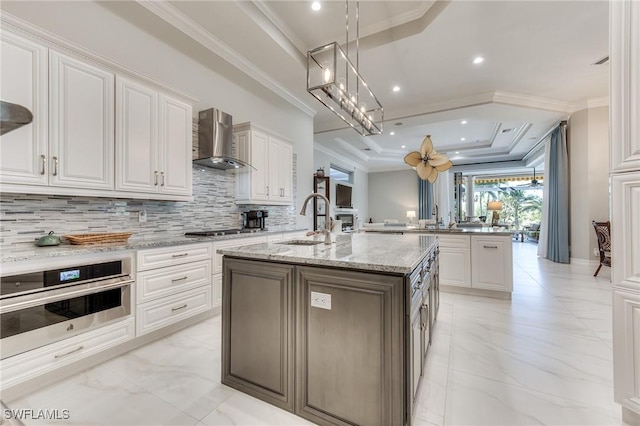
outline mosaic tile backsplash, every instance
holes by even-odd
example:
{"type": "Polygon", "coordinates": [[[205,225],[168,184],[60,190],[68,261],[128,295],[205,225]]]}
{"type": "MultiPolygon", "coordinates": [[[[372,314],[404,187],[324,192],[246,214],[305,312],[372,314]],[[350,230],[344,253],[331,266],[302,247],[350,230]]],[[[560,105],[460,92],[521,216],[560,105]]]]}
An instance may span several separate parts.
{"type": "MultiPolygon", "coordinates": [[[[133,232],[131,239],[147,237],[157,232],[182,233],[195,230],[208,229],[241,228],[242,223],[240,212],[261,208],[270,212],[266,222],[269,230],[295,229],[297,212],[294,206],[281,206],[235,205],[235,173],[195,166],[193,172],[193,202],[178,202],[60,196],[0,194],[0,248],[6,248],[16,244],[29,243],[52,230],[59,235],[85,233],[114,232],[133,232]],[[139,223],[138,212],[146,210],[147,222],[139,223]]],[[[296,157],[294,153],[293,164],[294,198],[296,193],[296,157]]]]}

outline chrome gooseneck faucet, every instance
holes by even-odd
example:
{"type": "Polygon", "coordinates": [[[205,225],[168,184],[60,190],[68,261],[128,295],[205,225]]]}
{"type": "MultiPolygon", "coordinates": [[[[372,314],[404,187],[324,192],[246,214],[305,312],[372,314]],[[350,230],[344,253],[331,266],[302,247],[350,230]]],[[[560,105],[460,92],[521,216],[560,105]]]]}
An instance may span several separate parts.
{"type": "MultiPolygon", "coordinates": [[[[318,193],[310,193],[302,203],[302,207],[299,213],[301,215],[306,215],[306,208],[308,201],[314,198],[319,198],[323,199],[326,205],[326,216],[329,217],[330,213],[330,202],[328,198],[322,194],[318,193]]],[[[324,244],[328,245],[332,245],[330,231],[325,228],[322,232],[325,236],[324,244]]]]}

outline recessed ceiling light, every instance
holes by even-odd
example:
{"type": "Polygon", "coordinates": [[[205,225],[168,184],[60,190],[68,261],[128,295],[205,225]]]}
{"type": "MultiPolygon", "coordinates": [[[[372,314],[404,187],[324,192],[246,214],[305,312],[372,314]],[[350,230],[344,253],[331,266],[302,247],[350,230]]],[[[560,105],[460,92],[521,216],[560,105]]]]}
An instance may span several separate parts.
{"type": "Polygon", "coordinates": [[[391,136],[395,135],[395,132],[391,131],[390,134],[391,136]]]}
{"type": "Polygon", "coordinates": [[[461,123],[462,125],[467,124],[467,120],[462,120],[461,123]]]}
{"type": "Polygon", "coordinates": [[[459,139],[462,141],[465,141],[466,139],[467,138],[463,137],[459,139]]]}
{"type": "Polygon", "coordinates": [[[321,3],[318,1],[314,1],[311,6],[312,10],[317,11],[321,9],[321,3]]]}
{"type": "Polygon", "coordinates": [[[455,154],[459,154],[459,151],[456,151],[455,154]]]}
{"type": "Polygon", "coordinates": [[[483,62],[484,60],[484,58],[482,57],[476,57],[475,59],[474,57],[473,63],[475,64],[479,64],[483,62]]]}
{"type": "Polygon", "coordinates": [[[401,148],[403,148],[403,149],[407,147],[404,145],[402,145],[401,148]]]}
{"type": "Polygon", "coordinates": [[[398,92],[400,91],[400,87],[399,86],[395,86],[392,88],[393,92],[398,92]]]}

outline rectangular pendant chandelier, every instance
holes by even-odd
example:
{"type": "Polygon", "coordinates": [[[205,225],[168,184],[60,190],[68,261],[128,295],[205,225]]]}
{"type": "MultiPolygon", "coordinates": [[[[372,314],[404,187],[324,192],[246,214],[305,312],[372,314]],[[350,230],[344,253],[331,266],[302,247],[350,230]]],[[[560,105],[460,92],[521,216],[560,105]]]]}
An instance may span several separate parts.
{"type": "Polygon", "coordinates": [[[378,135],[383,133],[384,110],[380,103],[337,42],[333,42],[324,46],[308,51],[307,66],[307,91],[333,112],[351,127],[363,136],[378,135]]]}

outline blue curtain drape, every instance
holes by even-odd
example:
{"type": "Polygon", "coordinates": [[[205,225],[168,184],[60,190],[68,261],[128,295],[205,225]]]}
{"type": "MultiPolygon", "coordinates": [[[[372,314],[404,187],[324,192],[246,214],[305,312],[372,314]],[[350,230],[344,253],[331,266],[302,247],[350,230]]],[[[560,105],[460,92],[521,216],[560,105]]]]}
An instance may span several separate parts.
{"type": "Polygon", "coordinates": [[[418,177],[418,187],[419,191],[418,198],[418,219],[430,219],[432,215],[433,189],[432,184],[427,181],[423,180],[418,177]]]}
{"type": "Polygon", "coordinates": [[[559,263],[570,263],[569,250],[569,181],[568,158],[566,139],[566,125],[561,125],[552,131],[549,144],[549,153],[547,166],[545,173],[546,196],[548,197],[547,210],[547,223],[541,226],[547,226],[547,251],[546,256],[549,260],[559,263]]]}

